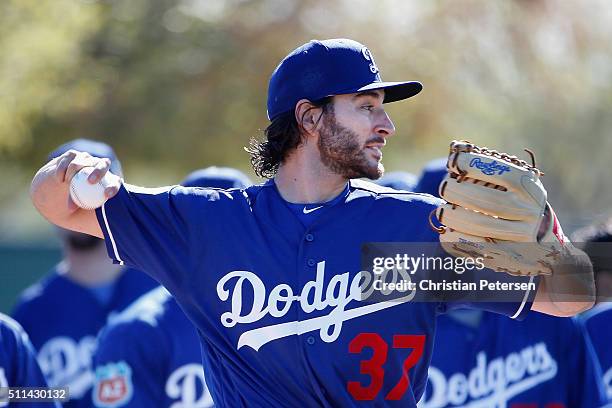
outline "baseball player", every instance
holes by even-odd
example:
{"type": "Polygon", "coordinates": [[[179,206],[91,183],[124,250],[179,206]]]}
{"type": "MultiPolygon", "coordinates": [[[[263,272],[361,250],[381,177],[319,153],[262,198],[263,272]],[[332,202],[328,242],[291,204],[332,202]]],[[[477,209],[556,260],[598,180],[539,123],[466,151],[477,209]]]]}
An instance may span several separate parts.
{"type": "Polygon", "coordinates": [[[597,294],[598,304],[593,308],[580,315],[579,319],[586,333],[588,345],[594,353],[597,372],[601,379],[602,389],[608,403],[612,406],[612,351],[610,346],[612,339],[612,270],[611,253],[609,244],[612,240],[612,218],[605,223],[587,228],[576,232],[576,239],[584,243],[584,250],[592,258],[597,285],[597,294]]]}
{"type": "Polygon", "coordinates": [[[234,188],[244,189],[252,184],[251,180],[245,174],[235,168],[211,166],[203,169],[196,170],[189,174],[180,184],[186,187],[207,187],[227,189],[234,188]]]}
{"type": "MultiPolygon", "coordinates": [[[[409,296],[378,302],[364,300],[361,287],[369,275],[362,272],[360,250],[364,242],[440,242],[440,238],[429,226],[428,216],[444,203],[431,196],[391,190],[356,178],[379,178],[383,172],[382,149],[395,130],[382,104],[412,97],[423,88],[419,82],[382,82],[377,64],[367,47],[350,39],[310,41],[287,55],[271,76],[268,97],[269,124],[264,142],[253,142],[249,149],[256,173],[271,180],[244,190],[215,190],[180,188],[145,189],[117,181],[104,190],[109,200],[95,212],[77,209],[68,201],[67,183],[82,166],[95,167],[90,182],[95,182],[107,172],[109,163],[74,150],[45,165],[34,178],[31,193],[34,205],[44,216],[62,226],[104,238],[113,261],[131,265],[150,273],[167,288],[199,330],[209,388],[216,405],[227,407],[299,407],[372,405],[414,407],[424,389],[438,314],[457,306],[452,302],[411,302],[409,296]]],[[[572,315],[592,305],[592,301],[557,302],[550,291],[553,287],[570,285],[577,274],[587,279],[571,290],[590,290],[592,283],[590,264],[578,264],[571,272],[544,277],[515,277],[490,271],[490,277],[526,284],[519,301],[477,305],[519,318],[532,309],[552,314],[572,315]]],[[[560,230],[551,211],[545,217],[545,231],[560,230]]]]}
{"type": "MultiPolygon", "coordinates": [[[[96,346],[96,335],[105,322],[109,314],[121,310],[139,296],[156,286],[156,282],[141,272],[113,264],[108,261],[102,239],[61,228],[57,230],[63,245],[63,259],[43,279],[24,291],[13,311],[13,317],[24,327],[38,353],[38,360],[50,386],[69,386],[71,400],[65,403],[66,407],[89,407],[93,375],[91,359],[96,346]]],[[[63,145],[50,154],[50,158],[58,157],[70,149],[79,149],[97,157],[111,158],[111,170],[121,174],[120,164],[111,148],[106,144],[84,139],[77,139],[63,145]]]]}
{"type": "Polygon", "coordinates": [[[437,196],[440,185],[447,173],[447,159],[446,157],[440,158],[429,161],[423,168],[413,191],[425,193],[437,196]]]}
{"type": "Polygon", "coordinates": [[[415,187],[417,183],[417,177],[413,174],[407,172],[399,171],[385,173],[382,177],[374,181],[377,184],[385,187],[389,187],[398,190],[410,191],[414,191],[415,187]]]}
{"type": "MultiPolygon", "coordinates": [[[[163,287],[158,287],[140,298],[121,313],[113,317],[99,335],[98,346],[94,359],[95,377],[93,391],[93,402],[96,407],[171,407],[177,404],[184,408],[205,408],[213,405],[212,398],[206,386],[198,336],[194,328],[175,301],[163,287]]],[[[181,184],[188,187],[245,188],[251,184],[247,176],[237,170],[229,168],[210,167],[192,172],[181,184]]]]}
{"type": "Polygon", "coordinates": [[[184,408],[207,408],[213,406],[212,398],[206,386],[199,342],[195,329],[170,294],[161,286],[144,295],[120,314],[112,317],[99,336],[99,344],[94,359],[95,375],[92,399],[95,407],[140,407],[144,408],[180,406],[184,408]]]}
{"type": "Polygon", "coordinates": [[[601,388],[601,392],[605,397],[606,401],[612,406],[612,352],[610,349],[610,342],[612,339],[612,303],[608,302],[604,302],[599,304],[592,309],[582,314],[579,319],[584,328],[587,338],[587,343],[594,356],[596,371],[600,379],[601,388]]]}
{"type": "Polygon", "coordinates": [[[524,321],[519,322],[486,312],[475,315],[471,309],[462,315],[463,311],[459,310],[439,317],[426,391],[418,406],[422,408],[478,407],[497,408],[512,408],[531,407],[538,408],[601,407],[604,402],[590,351],[586,344],[584,335],[574,319],[554,317],[532,312],[524,321]]]}
{"type": "Polygon", "coordinates": [[[35,351],[27,335],[21,326],[15,321],[4,314],[0,314],[0,407],[18,408],[59,407],[59,403],[50,401],[44,402],[20,402],[8,402],[8,394],[4,394],[4,390],[8,393],[7,387],[47,387],[47,383],[36,360],[35,351]]]}

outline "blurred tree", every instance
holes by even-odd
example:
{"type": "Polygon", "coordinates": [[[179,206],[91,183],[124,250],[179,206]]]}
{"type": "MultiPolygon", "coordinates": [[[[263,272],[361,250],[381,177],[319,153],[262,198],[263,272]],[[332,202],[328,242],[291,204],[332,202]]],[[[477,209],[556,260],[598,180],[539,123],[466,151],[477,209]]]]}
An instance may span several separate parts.
{"type": "Polygon", "coordinates": [[[99,17],[97,8],[70,0],[59,0],[52,2],[44,2],[33,0],[7,0],[0,3],[0,153],[11,154],[33,148],[33,125],[43,117],[60,116],[87,108],[95,100],[98,89],[89,82],[82,81],[79,72],[83,63],[82,42],[98,29],[99,17]]]}
{"type": "Polygon", "coordinates": [[[387,107],[398,129],[385,151],[386,168],[415,171],[430,158],[446,155],[449,140],[460,137],[513,153],[529,147],[536,151],[552,201],[564,222],[579,225],[606,213],[612,200],[612,185],[608,182],[612,96],[612,17],[606,0],[595,0],[582,4],[552,0],[493,2],[470,0],[336,0],[117,0],[95,1],[60,0],[49,2],[8,0],[0,3],[0,173],[4,183],[21,188],[20,195],[0,191],[0,233],[25,229],[22,217],[36,217],[27,203],[27,182],[52,148],[67,139],[82,136],[102,139],[116,147],[130,181],[147,185],[178,182],[189,170],[213,164],[234,166],[248,171],[248,158],[242,147],[267,124],[265,106],[268,78],[280,59],[296,46],[313,38],[350,37],[369,45],[386,80],[418,79],[425,84],[424,92],[415,99],[387,107]]]}

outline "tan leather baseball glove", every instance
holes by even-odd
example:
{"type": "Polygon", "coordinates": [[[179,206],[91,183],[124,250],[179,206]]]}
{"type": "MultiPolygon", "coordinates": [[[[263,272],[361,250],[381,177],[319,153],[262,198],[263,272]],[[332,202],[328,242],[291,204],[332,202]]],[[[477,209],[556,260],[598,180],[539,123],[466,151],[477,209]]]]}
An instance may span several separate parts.
{"type": "Polygon", "coordinates": [[[440,240],[444,249],[452,255],[460,257],[482,258],[486,267],[515,275],[552,275],[554,263],[569,251],[571,244],[564,234],[554,212],[547,201],[547,193],[540,179],[543,174],[536,166],[534,157],[531,151],[532,164],[513,156],[483,147],[479,147],[466,141],[453,141],[450,146],[450,152],[447,164],[448,174],[439,187],[439,195],[447,202],[434,211],[440,225],[431,224],[440,234],[440,240]]]}

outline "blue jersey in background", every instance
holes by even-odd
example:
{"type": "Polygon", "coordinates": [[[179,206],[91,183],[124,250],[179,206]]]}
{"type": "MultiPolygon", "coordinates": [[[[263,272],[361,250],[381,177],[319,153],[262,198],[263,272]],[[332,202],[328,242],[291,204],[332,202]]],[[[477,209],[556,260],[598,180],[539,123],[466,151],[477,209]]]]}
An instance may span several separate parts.
{"type": "Polygon", "coordinates": [[[40,366],[50,386],[66,386],[70,387],[71,401],[62,404],[66,407],[91,407],[91,387],[93,383],[92,357],[96,347],[96,336],[107,320],[109,314],[120,311],[139,296],[155,287],[158,284],[145,274],[127,267],[113,284],[111,296],[106,303],[101,303],[92,291],[68,278],[56,268],[42,280],[24,291],[13,312],[13,317],[21,324],[28,334],[36,350],[40,366]]]}
{"type": "Polygon", "coordinates": [[[575,319],[554,317],[532,312],[521,322],[486,312],[477,317],[471,311],[454,313],[439,318],[438,327],[426,393],[419,404],[420,408],[466,407],[497,408],[581,408],[600,407],[603,402],[591,355],[586,345],[584,336],[575,319]]]}
{"type": "Polygon", "coordinates": [[[100,334],[98,348],[94,358],[95,380],[93,391],[94,406],[102,408],[113,407],[150,408],[208,408],[214,405],[205,383],[199,340],[195,328],[183,313],[176,302],[163,287],[158,287],[140,298],[120,314],[114,316],[100,334]]]}
{"type": "Polygon", "coordinates": [[[579,319],[585,330],[589,347],[592,351],[595,357],[596,370],[601,379],[602,390],[608,402],[612,403],[612,302],[605,302],[599,304],[590,310],[580,315],[579,319]]]}
{"type": "MultiPolygon", "coordinates": [[[[47,387],[47,383],[36,360],[36,356],[35,351],[26,333],[17,322],[7,316],[0,314],[0,388],[11,387],[47,387]]],[[[0,399],[0,408],[40,408],[59,407],[59,403],[49,402],[12,402],[10,403],[6,400],[0,399]]]]}

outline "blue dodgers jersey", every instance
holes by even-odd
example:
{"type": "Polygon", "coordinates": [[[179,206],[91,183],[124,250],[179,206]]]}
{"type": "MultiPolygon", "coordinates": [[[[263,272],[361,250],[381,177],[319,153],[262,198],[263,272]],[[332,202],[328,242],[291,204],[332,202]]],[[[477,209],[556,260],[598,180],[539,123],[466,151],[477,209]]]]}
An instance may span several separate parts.
{"type": "Polygon", "coordinates": [[[144,408],[157,407],[208,408],[213,406],[212,398],[206,386],[202,364],[200,344],[195,328],[187,318],[169,293],[162,287],[158,287],[140,298],[118,315],[114,316],[100,334],[98,348],[94,357],[95,377],[92,397],[95,406],[100,408],[115,407],[140,407],[144,408]]]}
{"type": "Polygon", "coordinates": [[[90,391],[93,381],[93,374],[91,360],[96,347],[96,336],[105,323],[109,314],[123,309],[139,296],[157,286],[156,282],[142,272],[126,268],[115,283],[112,296],[107,305],[101,305],[91,291],[54,270],[41,281],[27,289],[20,298],[13,312],[13,317],[24,327],[37,351],[38,360],[42,370],[50,386],[66,386],[70,388],[71,400],[63,404],[66,407],[91,407],[90,391]]]}
{"type": "Polygon", "coordinates": [[[596,370],[601,379],[602,391],[607,401],[612,404],[612,306],[612,302],[605,302],[599,304],[590,310],[580,315],[579,319],[586,333],[588,346],[593,353],[595,362],[596,370]]]}
{"type": "MultiPolygon", "coordinates": [[[[26,333],[17,322],[7,316],[0,314],[0,388],[9,387],[48,387],[45,379],[36,360],[35,351],[26,333]]],[[[10,403],[6,400],[0,399],[0,407],[19,408],[59,407],[59,404],[50,402],[18,402],[10,403]]]]}
{"type": "MultiPolygon", "coordinates": [[[[117,262],[129,264],[151,274],[170,291],[199,331],[208,386],[216,404],[225,407],[278,407],[355,406],[366,405],[414,407],[425,386],[437,314],[448,306],[433,302],[412,303],[408,297],[377,303],[362,302],[359,284],[361,279],[360,248],[365,242],[439,242],[428,223],[428,214],[441,202],[431,196],[392,190],[367,182],[351,180],[349,193],[341,203],[329,208],[307,228],[294,215],[271,180],[264,184],[241,190],[172,187],[149,189],[126,185],[96,213],[111,257],[117,262]]],[[[528,312],[523,303],[496,306],[509,315],[528,312]]]]}
{"type": "Polygon", "coordinates": [[[471,327],[448,314],[439,318],[437,332],[426,391],[418,406],[424,408],[476,407],[491,408],[580,408],[600,407],[603,401],[598,387],[592,359],[587,349],[584,336],[574,319],[554,317],[532,312],[524,321],[518,322],[495,314],[484,312],[479,325],[471,327]]]}

